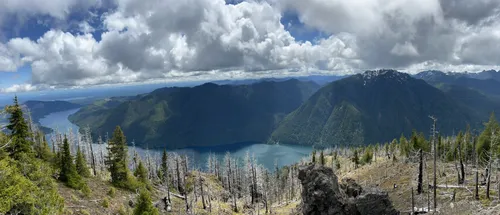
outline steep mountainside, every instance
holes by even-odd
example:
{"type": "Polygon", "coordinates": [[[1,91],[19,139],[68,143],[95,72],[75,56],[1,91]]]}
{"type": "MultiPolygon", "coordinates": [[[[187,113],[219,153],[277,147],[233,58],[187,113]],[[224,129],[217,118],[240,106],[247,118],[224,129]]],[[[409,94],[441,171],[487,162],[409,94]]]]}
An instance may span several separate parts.
{"type": "Polygon", "coordinates": [[[32,100],[24,102],[23,107],[26,109],[25,114],[29,113],[34,123],[37,124],[40,129],[46,134],[52,133],[52,129],[39,125],[39,120],[49,114],[57,112],[69,110],[74,109],[81,107],[81,105],[72,103],[65,101],[39,101],[32,100]]]}
{"type": "Polygon", "coordinates": [[[36,101],[30,100],[32,101],[25,101],[24,106],[28,108],[30,112],[31,116],[34,121],[37,121],[47,115],[51,113],[57,112],[74,109],[81,107],[81,105],[76,104],[64,101],[36,101]]]}
{"type": "Polygon", "coordinates": [[[495,71],[486,71],[479,73],[446,73],[439,71],[426,71],[415,75],[415,77],[424,80],[430,84],[435,86],[441,88],[446,85],[455,85],[465,87],[476,90],[488,96],[496,99],[500,98],[500,74],[495,71]]]}
{"type": "Polygon", "coordinates": [[[228,144],[242,142],[261,142],[266,140],[276,126],[286,114],[294,110],[313,93],[320,87],[316,83],[310,82],[303,82],[293,79],[288,81],[278,82],[261,82],[249,85],[218,85],[210,83],[191,88],[164,88],[156,90],[147,95],[124,102],[115,107],[105,109],[101,108],[96,112],[88,111],[84,108],[69,119],[80,126],[89,125],[94,136],[99,135],[104,136],[106,132],[111,132],[116,125],[120,125],[130,141],[134,140],[139,145],[151,147],[159,147],[176,148],[192,146],[206,146],[228,144]],[[89,118],[90,114],[96,116],[89,118]]]}
{"type": "Polygon", "coordinates": [[[446,94],[421,80],[413,78],[409,75],[392,70],[381,70],[379,71],[368,71],[363,74],[355,75],[329,84],[321,89],[295,111],[289,114],[272,134],[269,142],[275,142],[327,146],[335,144],[342,145],[359,145],[392,140],[403,133],[409,135],[412,129],[420,131],[429,131],[431,123],[430,114],[439,119],[438,128],[442,133],[452,133],[454,129],[464,128],[467,123],[478,124],[474,113],[446,94]]]}

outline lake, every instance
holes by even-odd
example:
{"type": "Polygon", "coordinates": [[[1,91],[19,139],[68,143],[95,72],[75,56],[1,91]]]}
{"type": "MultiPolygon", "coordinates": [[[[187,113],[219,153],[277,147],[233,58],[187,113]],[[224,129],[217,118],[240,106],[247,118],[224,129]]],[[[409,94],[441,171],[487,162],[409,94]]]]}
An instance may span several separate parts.
{"type": "MultiPolygon", "coordinates": [[[[247,152],[254,155],[258,163],[271,170],[274,168],[275,162],[280,166],[292,164],[309,155],[313,148],[309,146],[289,145],[271,145],[259,143],[253,144],[235,144],[223,146],[196,148],[190,148],[174,150],[167,150],[170,152],[175,152],[181,154],[185,154],[189,156],[191,160],[191,164],[193,164],[198,168],[205,168],[208,156],[211,154],[217,156],[221,161],[227,151],[231,153],[232,157],[243,159],[247,152]]],[[[68,116],[78,111],[78,109],[71,110],[52,113],[39,120],[41,125],[62,132],[66,132],[71,129],[74,132],[78,131],[79,127],[68,120],[68,116]]],[[[148,150],[141,148],[137,148],[135,149],[142,158],[148,153],[153,156],[161,157],[162,150],[158,150],[152,149],[148,150]]],[[[94,143],[94,148],[98,150],[103,147],[94,143]]],[[[133,153],[134,148],[129,146],[129,153],[133,153]]],[[[47,139],[50,140],[51,134],[47,135],[47,139]]]]}

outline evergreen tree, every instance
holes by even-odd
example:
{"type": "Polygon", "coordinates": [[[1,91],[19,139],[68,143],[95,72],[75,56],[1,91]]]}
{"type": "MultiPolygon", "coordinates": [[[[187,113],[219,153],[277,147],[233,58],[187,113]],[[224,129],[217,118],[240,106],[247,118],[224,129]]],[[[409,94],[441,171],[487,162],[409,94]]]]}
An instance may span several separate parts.
{"type": "Polygon", "coordinates": [[[352,156],[352,161],[355,165],[355,168],[358,168],[359,163],[359,159],[358,150],[356,149],[354,149],[353,158],[352,156]]]}
{"type": "Polygon", "coordinates": [[[403,156],[408,157],[411,149],[410,150],[409,144],[406,138],[402,133],[400,139],[400,140],[399,144],[400,142],[400,152],[401,156],[403,156]]]}
{"type": "Polygon", "coordinates": [[[153,206],[152,201],[150,195],[146,190],[142,189],[138,197],[137,198],[137,205],[135,206],[133,214],[136,215],[158,215],[159,213],[158,209],[153,206]]]}
{"type": "Polygon", "coordinates": [[[162,156],[162,160],[161,164],[160,173],[159,175],[161,175],[162,182],[168,181],[168,155],[166,149],[164,149],[162,156]]]}
{"type": "Polygon", "coordinates": [[[107,163],[109,170],[111,174],[111,180],[114,185],[119,186],[125,186],[128,179],[128,173],[129,175],[127,164],[128,164],[127,159],[127,150],[126,139],[120,127],[118,125],[113,133],[112,137],[109,141],[107,163]]]}
{"type": "Polygon", "coordinates": [[[316,152],[314,149],[312,152],[312,164],[316,164],[316,152]]]}
{"type": "Polygon", "coordinates": [[[32,153],[32,143],[28,140],[29,134],[27,122],[24,118],[22,109],[18,102],[17,96],[15,96],[14,101],[14,105],[7,107],[7,112],[10,113],[9,123],[7,127],[11,132],[11,137],[13,140],[9,146],[8,151],[13,158],[18,159],[20,156],[20,154],[28,154],[32,153]]]}
{"type": "MultiPolygon", "coordinates": [[[[492,138],[492,134],[495,134],[495,136],[498,136],[499,128],[498,122],[496,120],[494,113],[492,113],[489,120],[486,124],[484,130],[479,137],[478,143],[476,147],[477,153],[478,154],[480,163],[484,164],[488,162],[490,157],[489,156],[490,151],[491,147],[496,147],[497,144],[493,142],[494,140],[492,138]]],[[[497,140],[496,140],[497,143],[499,141],[497,140]]]]}
{"type": "Polygon", "coordinates": [[[320,155],[320,163],[323,167],[324,166],[326,162],[325,159],[323,150],[321,150],[320,155]]]}
{"type": "Polygon", "coordinates": [[[140,159],[139,161],[139,163],[134,173],[134,177],[135,175],[139,181],[145,184],[149,183],[148,182],[148,172],[143,163],[140,159]]]}
{"type": "Polygon", "coordinates": [[[35,152],[36,150],[37,157],[45,161],[52,161],[54,154],[53,154],[43,133],[38,131],[36,139],[42,139],[40,144],[37,145],[37,147],[35,147],[35,152]]]}
{"type": "Polygon", "coordinates": [[[70,152],[70,147],[67,138],[65,137],[63,142],[63,146],[61,154],[60,169],[59,180],[65,183],[70,187],[74,188],[79,189],[83,186],[82,182],[81,177],[78,175],[75,164],[73,163],[73,159],[70,152]]]}
{"type": "Polygon", "coordinates": [[[76,169],[79,175],[85,177],[90,177],[90,171],[87,165],[87,163],[85,157],[81,151],[79,146],[77,153],[75,161],[76,165],[76,169]]]}
{"type": "Polygon", "coordinates": [[[368,146],[365,150],[365,154],[364,152],[362,159],[362,162],[365,164],[371,163],[372,159],[373,159],[373,155],[372,146],[368,146]]]}

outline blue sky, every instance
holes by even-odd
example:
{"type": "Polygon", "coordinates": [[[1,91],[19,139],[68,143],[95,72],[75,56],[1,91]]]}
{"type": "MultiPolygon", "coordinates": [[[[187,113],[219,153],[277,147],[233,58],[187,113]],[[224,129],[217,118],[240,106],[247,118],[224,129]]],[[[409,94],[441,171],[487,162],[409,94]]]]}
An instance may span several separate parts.
{"type": "Polygon", "coordinates": [[[417,1],[395,0],[371,0],[361,1],[327,0],[302,1],[292,0],[195,0],[189,1],[167,0],[162,1],[150,0],[17,0],[3,2],[0,12],[0,93],[6,93],[142,83],[165,83],[289,76],[317,74],[352,74],[370,69],[391,68],[412,73],[431,69],[455,72],[475,72],[491,69],[500,70],[500,20],[496,19],[500,14],[500,1],[480,1],[472,6],[463,0],[427,0],[417,1]]]}

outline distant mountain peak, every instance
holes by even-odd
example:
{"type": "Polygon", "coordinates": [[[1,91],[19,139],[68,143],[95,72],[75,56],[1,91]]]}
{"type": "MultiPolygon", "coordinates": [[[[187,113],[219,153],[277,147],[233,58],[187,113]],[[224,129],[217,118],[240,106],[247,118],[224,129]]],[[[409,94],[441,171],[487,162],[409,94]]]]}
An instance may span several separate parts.
{"type": "Polygon", "coordinates": [[[382,69],[380,70],[370,70],[366,71],[362,74],[360,74],[360,76],[363,80],[365,85],[367,84],[375,81],[384,79],[385,80],[391,80],[396,81],[400,83],[403,83],[407,81],[410,77],[411,76],[405,73],[399,72],[396,70],[386,69],[382,69]]]}

